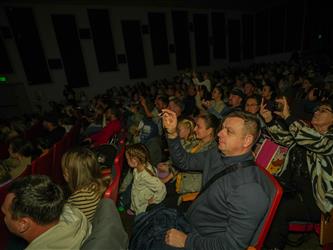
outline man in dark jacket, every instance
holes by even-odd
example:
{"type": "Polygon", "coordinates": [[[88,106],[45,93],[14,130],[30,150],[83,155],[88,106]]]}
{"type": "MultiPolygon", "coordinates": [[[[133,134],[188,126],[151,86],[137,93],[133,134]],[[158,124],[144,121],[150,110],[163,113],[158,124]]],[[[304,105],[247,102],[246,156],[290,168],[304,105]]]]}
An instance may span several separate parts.
{"type": "MultiPolygon", "coordinates": [[[[218,179],[193,202],[185,216],[192,230],[187,234],[174,228],[167,231],[164,242],[171,247],[206,250],[219,249],[246,249],[250,244],[269,207],[270,197],[264,190],[263,186],[269,181],[259,169],[254,164],[247,167],[240,167],[236,170],[218,179]]],[[[168,135],[168,141],[171,158],[175,165],[183,170],[203,171],[203,186],[215,175],[224,169],[246,161],[253,160],[251,149],[258,136],[260,127],[258,121],[254,116],[240,112],[231,113],[225,118],[218,136],[218,147],[205,152],[194,154],[186,153],[181,144],[177,134],[177,121],[176,114],[169,110],[164,110],[163,123],[168,135]]]]}

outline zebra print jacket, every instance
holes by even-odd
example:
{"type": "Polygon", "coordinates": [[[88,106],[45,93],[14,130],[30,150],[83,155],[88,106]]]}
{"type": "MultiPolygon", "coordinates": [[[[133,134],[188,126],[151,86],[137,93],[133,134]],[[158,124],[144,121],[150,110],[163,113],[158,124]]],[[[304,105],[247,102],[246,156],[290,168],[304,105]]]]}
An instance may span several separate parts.
{"type": "Polygon", "coordinates": [[[304,147],[306,150],[306,159],[308,170],[310,174],[312,183],[312,189],[314,197],[318,206],[323,213],[326,213],[331,211],[333,207],[333,129],[324,134],[321,134],[314,129],[310,127],[304,122],[295,120],[290,116],[286,121],[289,129],[288,130],[284,128],[279,124],[277,122],[273,121],[267,125],[267,130],[274,140],[279,144],[290,148],[289,149],[282,169],[279,173],[279,177],[285,171],[289,160],[289,152],[291,148],[297,145],[304,147]]]}

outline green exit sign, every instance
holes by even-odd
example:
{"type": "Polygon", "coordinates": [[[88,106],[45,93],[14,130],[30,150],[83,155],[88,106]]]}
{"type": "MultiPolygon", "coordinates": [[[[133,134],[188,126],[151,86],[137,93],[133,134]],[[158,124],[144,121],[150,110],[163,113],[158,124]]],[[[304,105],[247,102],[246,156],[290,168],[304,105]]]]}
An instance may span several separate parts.
{"type": "Polygon", "coordinates": [[[0,76],[0,83],[7,83],[7,77],[3,76],[0,76]]]}

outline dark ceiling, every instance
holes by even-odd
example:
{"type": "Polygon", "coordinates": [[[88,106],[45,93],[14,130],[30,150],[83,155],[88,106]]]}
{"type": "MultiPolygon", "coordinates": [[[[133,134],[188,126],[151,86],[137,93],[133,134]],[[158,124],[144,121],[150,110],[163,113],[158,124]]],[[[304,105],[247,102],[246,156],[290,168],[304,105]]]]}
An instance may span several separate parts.
{"type": "Polygon", "coordinates": [[[255,11],[279,4],[280,3],[286,2],[286,0],[142,0],[77,0],[13,0],[7,0],[6,2],[10,3],[35,4],[33,3],[42,4],[56,4],[87,5],[85,4],[93,5],[100,4],[104,5],[125,6],[129,6],[164,7],[183,8],[181,7],[190,8],[203,8],[229,10],[255,11]]]}

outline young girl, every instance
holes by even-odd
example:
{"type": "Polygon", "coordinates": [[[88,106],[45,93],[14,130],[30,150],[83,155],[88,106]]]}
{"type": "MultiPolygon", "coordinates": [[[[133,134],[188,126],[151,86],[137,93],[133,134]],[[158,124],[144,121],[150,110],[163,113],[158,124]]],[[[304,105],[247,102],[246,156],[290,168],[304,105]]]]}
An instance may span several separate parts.
{"type": "Polygon", "coordinates": [[[80,209],[83,214],[85,214],[89,221],[92,221],[98,204],[104,191],[105,191],[105,187],[102,182],[101,175],[95,155],[92,151],[86,148],[81,147],[72,149],[65,153],[62,159],[62,169],[64,178],[68,184],[71,194],[67,202],[80,209]]]}
{"type": "Polygon", "coordinates": [[[149,153],[146,147],[142,144],[134,144],[128,146],[125,153],[128,164],[133,170],[133,179],[131,193],[131,210],[137,215],[141,213],[146,211],[147,207],[151,204],[157,204],[163,201],[166,195],[166,188],[165,186],[156,175],[156,171],[149,162],[149,153]]]}

